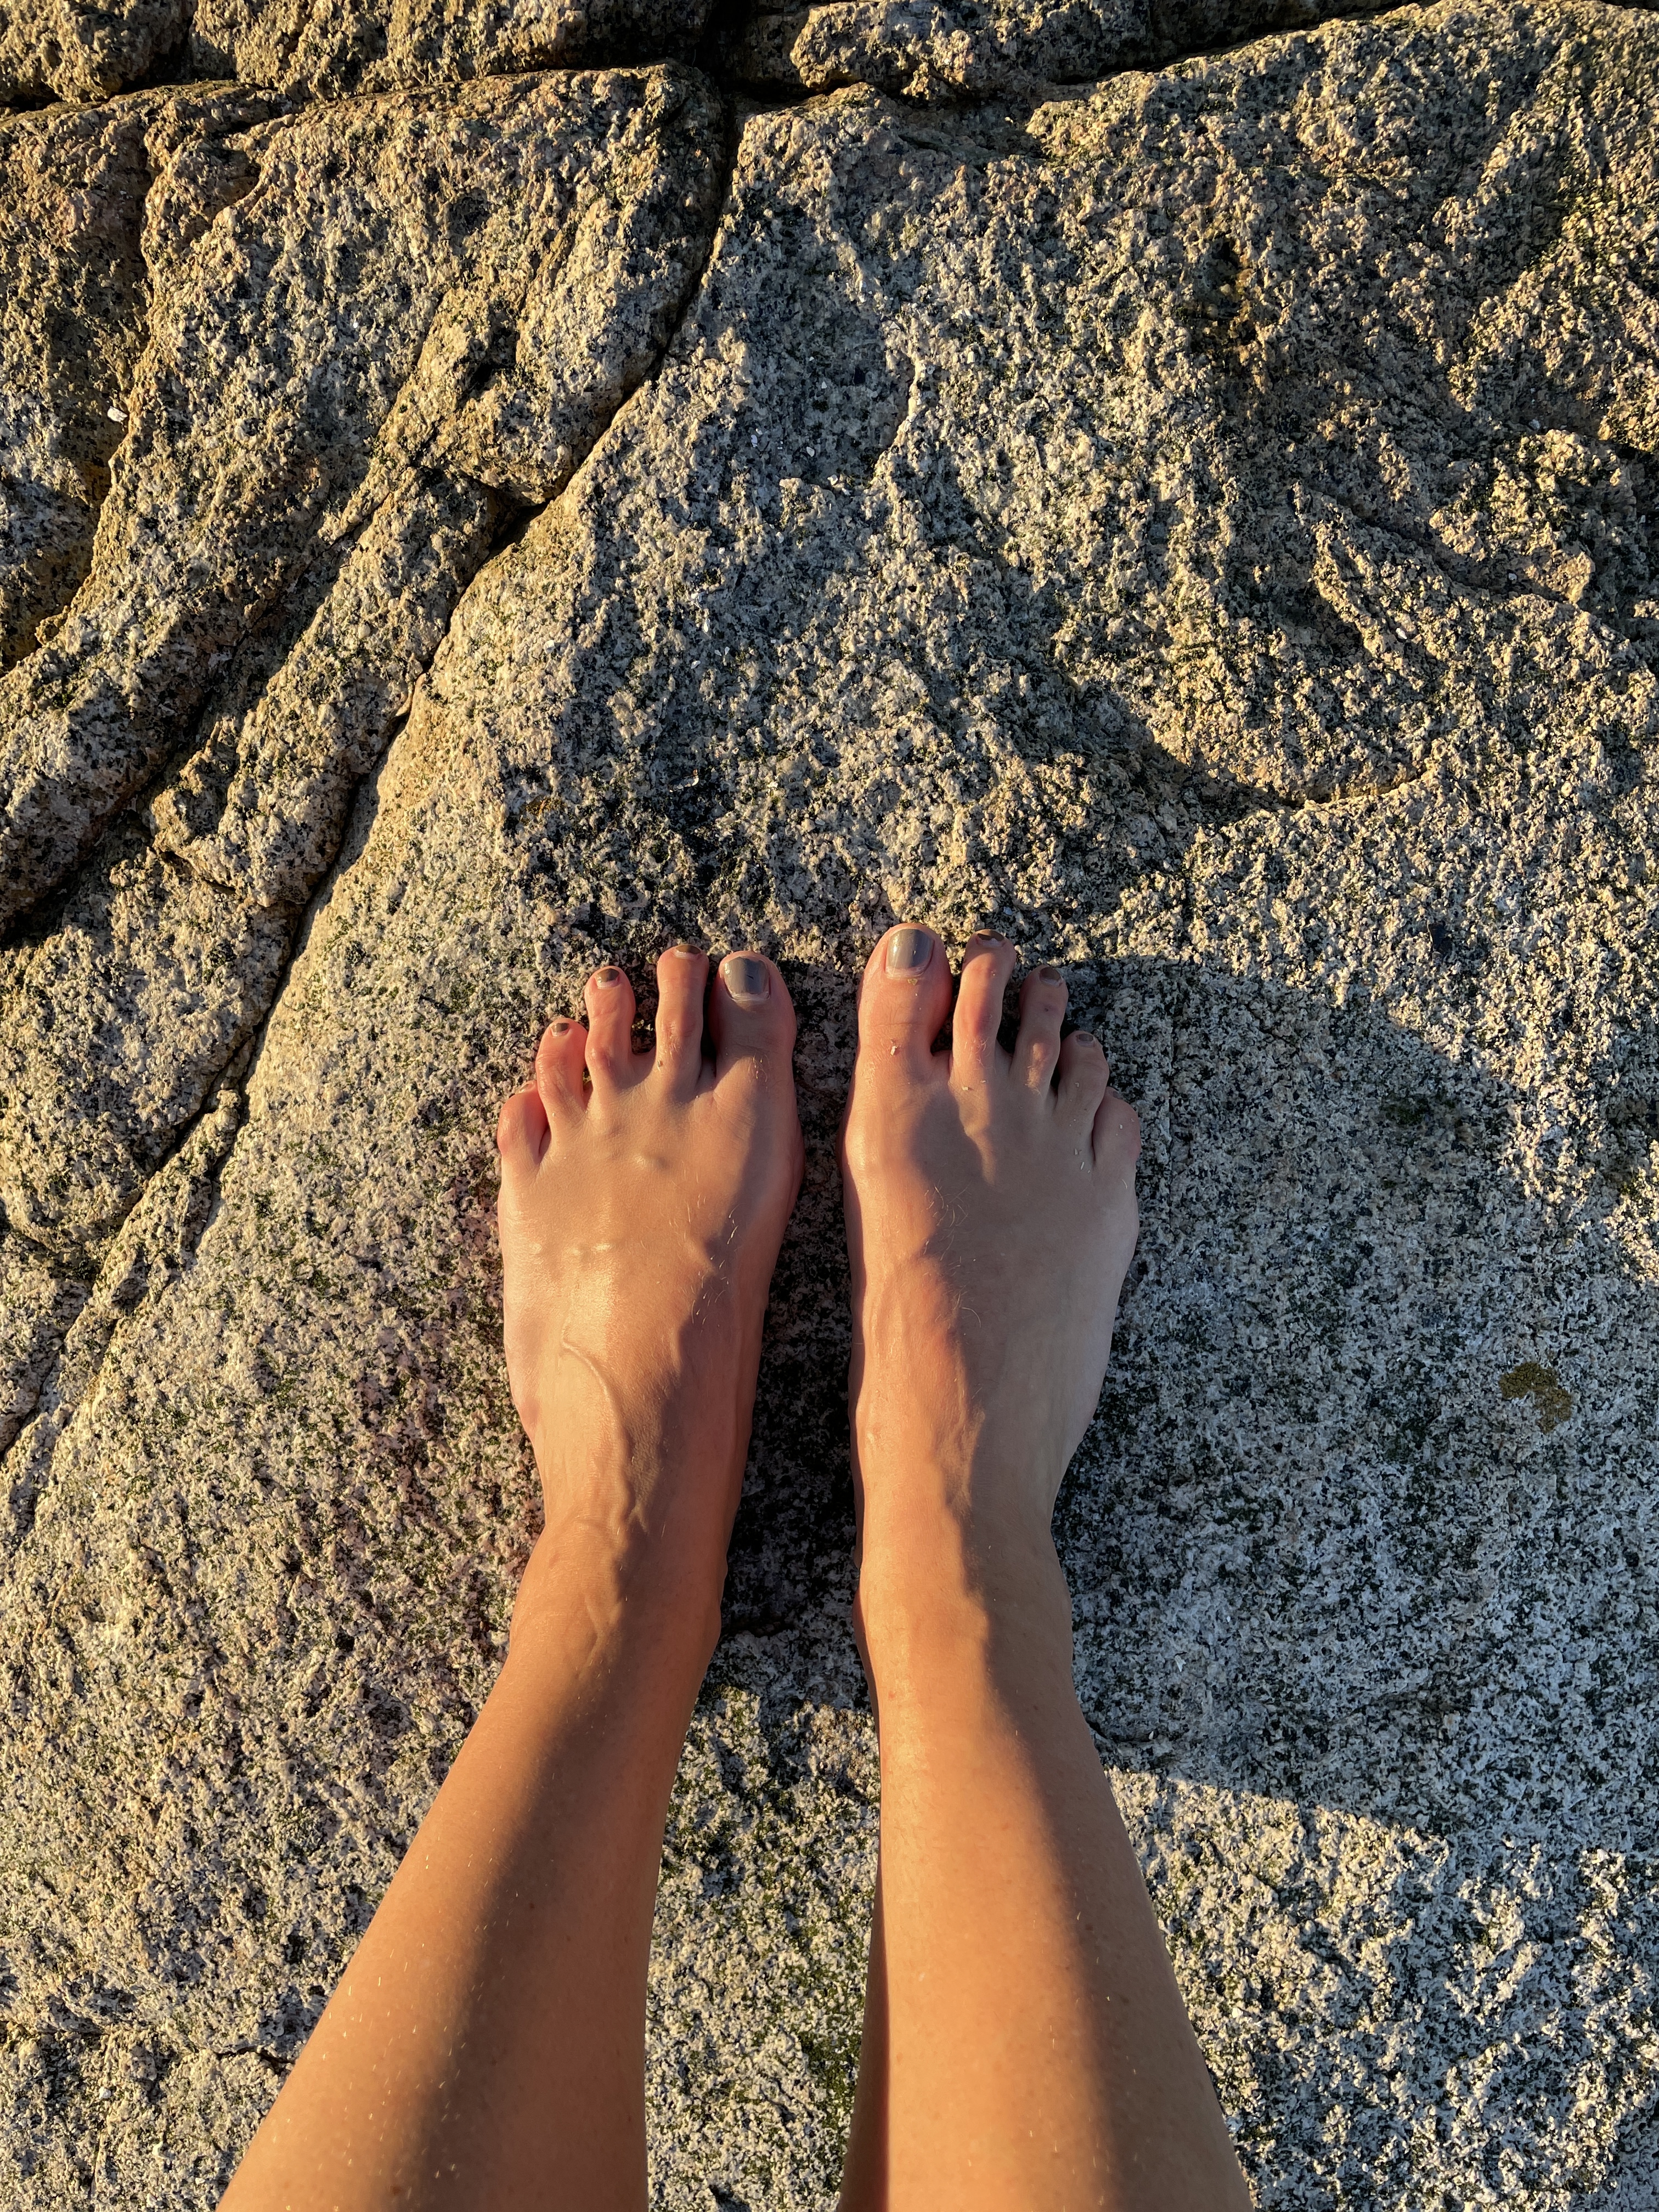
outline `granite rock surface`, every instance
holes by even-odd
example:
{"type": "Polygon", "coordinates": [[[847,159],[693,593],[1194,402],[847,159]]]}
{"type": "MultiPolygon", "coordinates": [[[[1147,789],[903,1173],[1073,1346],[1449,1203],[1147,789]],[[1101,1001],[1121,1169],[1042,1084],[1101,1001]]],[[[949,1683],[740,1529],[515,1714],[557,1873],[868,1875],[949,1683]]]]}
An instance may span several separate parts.
{"type": "Polygon", "coordinates": [[[149,135],[167,149],[145,210],[151,312],[87,575],[36,652],[0,678],[0,913],[31,916],[0,963],[0,1193],[12,1221],[61,1251],[89,1249],[110,1234],[273,1000],[299,914],[337,850],[351,793],[380,755],[466,586],[497,540],[555,493],[656,356],[708,246],[724,126],[701,80],[668,72],[494,79],[456,93],[337,102],[226,137],[205,134],[171,101],[149,135]],[[430,189],[405,200],[411,170],[430,189]]]}
{"type": "Polygon", "coordinates": [[[633,67],[582,76],[439,55],[429,86],[211,53],[236,78],[10,116],[0,248],[35,274],[1,315],[10,669],[0,678],[8,933],[0,951],[0,1623],[4,2163],[21,2204],[210,2205],[301,2043],[491,1681],[538,1505],[500,1363],[493,1109],[595,962],[649,963],[678,934],[775,952],[797,998],[807,1176],[778,1273],[722,1641],[682,1765],[664,1865],[647,2053],[656,2205],[830,2206],[849,2106],[876,1834],[876,1749],[850,1638],[844,1267],[834,1152],[861,957],[891,919],[995,924],[1066,971],[1143,1115],[1142,1235],[1105,1391],[1055,1519],[1075,1600],[1077,1674],[1259,2203],[1278,2206],[1619,2208],[1656,2204],[1659,1205],[1659,18],[1612,5],[1449,4],[1297,29],[1253,15],[1124,24],[1036,9],[980,76],[941,14],[828,7],[791,35],[841,58],[744,104],[742,14],[688,67],[666,29],[630,33],[633,67]]]}
{"type": "Polygon", "coordinates": [[[324,9],[291,0],[118,0],[112,5],[88,4],[88,0],[8,0],[0,11],[0,99],[94,102],[147,82],[234,78],[244,83],[325,100],[617,59],[687,58],[707,21],[708,0],[489,0],[467,9],[433,0],[356,0],[324,9]]]}
{"type": "Polygon", "coordinates": [[[1339,9],[1316,0],[1063,0],[1060,5],[1007,5],[1007,0],[831,0],[806,9],[779,7],[774,3],[724,24],[720,33],[727,64],[744,84],[774,92],[823,91],[857,82],[927,104],[1041,97],[1045,89],[1089,83],[1109,72],[1157,64],[1279,27],[1314,24],[1328,15],[1374,13],[1384,0],[1368,0],[1339,9]]]}

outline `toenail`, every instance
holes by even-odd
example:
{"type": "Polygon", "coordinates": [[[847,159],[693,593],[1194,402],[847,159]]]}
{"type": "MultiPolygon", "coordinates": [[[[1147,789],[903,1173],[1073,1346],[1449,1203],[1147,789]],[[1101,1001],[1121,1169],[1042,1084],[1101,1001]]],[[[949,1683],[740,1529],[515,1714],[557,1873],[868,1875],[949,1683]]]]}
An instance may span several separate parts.
{"type": "Polygon", "coordinates": [[[890,939],[885,965],[889,975],[915,975],[925,971],[930,963],[934,942],[927,931],[913,927],[902,927],[895,931],[890,939]]]}
{"type": "Polygon", "coordinates": [[[1058,967],[1046,963],[1038,967],[1034,972],[1035,979],[1044,983],[1056,983],[1063,981],[1061,972],[1058,967]]]}
{"type": "Polygon", "coordinates": [[[750,956],[732,955],[722,964],[722,974],[729,994],[737,1003],[751,1005],[763,1002],[769,994],[769,975],[764,960],[750,956]]]}
{"type": "Polygon", "coordinates": [[[570,1030],[573,1024],[566,1018],[555,1018],[550,1024],[550,1032],[555,1036],[562,1036],[570,1030]]]}
{"type": "Polygon", "coordinates": [[[613,966],[605,966],[595,970],[593,980],[598,986],[604,988],[614,988],[623,981],[623,973],[619,968],[613,966]]]}
{"type": "Polygon", "coordinates": [[[680,957],[695,958],[702,957],[702,947],[690,941],[683,940],[676,943],[668,949],[680,957]]]}

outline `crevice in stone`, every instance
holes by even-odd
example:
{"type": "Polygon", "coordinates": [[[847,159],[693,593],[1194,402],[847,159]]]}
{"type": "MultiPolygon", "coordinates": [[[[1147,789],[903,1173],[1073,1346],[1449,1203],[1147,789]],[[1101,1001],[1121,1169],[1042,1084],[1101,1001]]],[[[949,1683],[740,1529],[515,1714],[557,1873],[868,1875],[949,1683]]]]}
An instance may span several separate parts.
{"type": "MultiPolygon", "coordinates": [[[[849,71],[829,73],[811,85],[744,76],[732,61],[732,50],[744,33],[764,20],[805,21],[809,15],[825,11],[825,0],[793,9],[742,5],[740,0],[715,0],[697,54],[698,64],[731,96],[752,101],[758,112],[782,111],[833,93],[864,86],[917,113],[943,119],[997,107],[1023,111],[1022,121],[1047,102],[1099,87],[1123,76],[1158,75],[1190,63],[1243,53],[1269,40],[1315,33],[1331,23],[1379,21],[1419,5],[1419,0],[1341,1],[1307,14],[1297,13],[1293,0],[1273,20],[1264,20],[1238,34],[1208,40],[1181,37],[1168,27],[1172,12],[1167,3],[1152,9],[1152,35],[1142,46],[1127,46],[1117,58],[1094,70],[1051,76],[1012,70],[1005,85],[962,89],[955,97],[934,83],[925,95],[849,71]]],[[[1656,0],[1608,0],[1631,14],[1651,13],[1656,0]]]]}
{"type": "MultiPolygon", "coordinates": [[[[246,1080],[252,1051],[250,1039],[232,1056],[199,1111],[184,1126],[112,1237],[97,1257],[82,1255],[86,1293],[67,1321],[55,1354],[46,1364],[31,1406],[0,1458],[0,1554],[9,1555],[27,1538],[49,1479],[58,1442],[82,1402],[98,1384],[108,1352],[123,1322],[148,1299],[156,1272],[170,1283],[187,1267],[217,1212],[220,1180],[246,1112],[246,1080]],[[169,1247],[132,1239],[135,1216],[172,1171],[183,1178],[182,1236],[169,1247]],[[203,1156],[193,1167],[186,1157],[194,1146],[203,1156]]],[[[69,1278],[82,1273],[66,1258],[60,1262],[69,1278]]]]}
{"type": "Polygon", "coordinates": [[[123,87],[123,92],[134,92],[173,89],[198,81],[188,68],[191,33],[193,25],[193,9],[182,16],[178,30],[170,43],[153,55],[149,67],[130,86],[123,87]]]}
{"type": "MultiPolygon", "coordinates": [[[[1192,61],[1237,53],[1269,40],[1315,32],[1329,23],[1379,20],[1418,4],[1418,0],[1383,0],[1376,6],[1358,0],[1304,15],[1289,6],[1236,36],[1207,40],[1182,38],[1168,28],[1171,10],[1167,3],[1152,9],[1152,39],[1092,72],[1030,78],[1000,89],[967,90],[954,100],[934,92],[921,99],[901,88],[885,88],[855,73],[838,74],[799,89],[741,76],[729,64],[731,45],[743,30],[760,21],[811,11],[743,7],[738,0],[714,0],[701,38],[688,44],[671,42],[643,52],[615,42],[595,45],[568,58],[529,58],[508,66],[434,77],[412,74],[405,82],[318,94],[300,85],[277,88],[254,77],[234,78],[188,66],[193,12],[169,46],[142,73],[96,101],[66,100],[49,89],[17,90],[0,99],[0,117],[58,108],[75,113],[139,93],[219,85],[289,100],[299,109],[450,88],[461,84],[522,76],[645,69],[672,62],[690,62],[728,95],[753,100],[763,111],[791,107],[836,90],[866,85],[908,106],[944,114],[1002,103],[1030,106],[1127,74],[1159,73],[1192,61]]],[[[1651,14],[1655,0],[1607,0],[1606,3],[1633,15],[1651,14]]]]}
{"type": "MultiPolygon", "coordinates": [[[[441,419],[426,424],[414,448],[399,453],[380,451],[386,429],[413,389],[425,356],[418,356],[398,397],[372,444],[361,482],[341,520],[345,525],[330,542],[313,541],[309,558],[273,592],[269,604],[244,627],[230,645],[230,665],[222,671],[210,659],[191,672],[193,697],[183,702],[179,726],[149,775],[141,771],[125,790],[111,785],[87,811],[82,854],[53,879],[40,882],[33,898],[24,885],[15,886],[9,919],[0,928],[0,950],[29,933],[29,922],[47,904],[82,881],[97,842],[125,810],[141,813],[155,799],[171,773],[198,750],[213,720],[230,704],[240,666],[246,669],[246,704],[252,702],[323,605],[356,549],[372,529],[399,465],[423,473],[425,463],[459,481],[476,473],[462,454],[444,455],[443,437],[498,377],[502,366],[497,340],[512,340],[522,299],[500,307],[507,321],[472,364],[460,388],[448,396],[441,419]],[[257,666],[262,656],[270,665],[261,672],[257,666]]],[[[586,211],[596,201],[579,199],[545,259],[533,270],[533,282],[544,285],[575,250],[586,211]]],[[[227,178],[210,177],[205,216],[245,196],[251,185],[242,165],[227,178]]],[[[519,488],[491,489],[490,498],[512,507],[523,528],[535,501],[527,477],[519,488]]],[[[568,471],[573,476],[637,384],[635,380],[578,446],[568,471]]],[[[172,167],[149,160],[139,222],[149,224],[157,185],[172,167]]],[[[722,208],[734,152],[730,103],[715,95],[724,120],[726,163],[717,206],[722,208]]],[[[708,266],[706,245],[690,287],[668,327],[671,340],[708,266]]],[[[64,605],[50,617],[50,635],[61,627],[88,571],[79,576],[64,605]]],[[[185,211],[194,218],[202,193],[195,188],[185,194],[185,211]]],[[[152,268],[145,327],[153,320],[156,270],[152,268]]],[[[458,593],[469,586],[476,568],[459,576],[458,593]]],[[[138,344],[137,360],[141,365],[149,347],[148,337],[138,344]]],[[[268,104],[264,96],[248,93],[247,100],[263,110],[268,104]]],[[[505,457],[510,488],[513,459],[505,457]]],[[[492,473],[491,485],[501,488],[502,479],[492,473]]],[[[264,112],[249,121],[270,119],[264,112]]]]}
{"type": "Polygon", "coordinates": [[[1146,62],[1138,66],[1152,71],[1162,71],[1189,62],[1238,52],[1272,39],[1312,33],[1334,21],[1376,20],[1417,4],[1419,0],[1382,0],[1382,4],[1334,4],[1310,14],[1297,12],[1294,3],[1276,10],[1271,5],[1262,11],[1262,19],[1238,36],[1207,41],[1184,39],[1169,27],[1172,12],[1167,0],[1154,0],[1151,15],[1154,35],[1146,62]]]}
{"type": "MultiPolygon", "coordinates": [[[[238,1040],[222,1067],[206,1077],[207,1095],[105,1240],[85,1254],[86,1261],[100,1264],[117,1243],[128,1220],[208,1115],[218,1110],[228,1081],[243,1095],[247,1077],[258,1061],[313,917],[331,896],[341,858],[350,842],[362,790],[378,774],[407,720],[407,709],[392,719],[369,767],[348,786],[337,810],[337,830],[307,900],[287,909],[287,950],[271,983],[268,1001],[252,1029],[238,1040]]],[[[738,129],[729,100],[724,103],[723,167],[711,200],[714,212],[702,255],[694,266],[652,368],[623,391],[555,496],[562,497],[575,484],[592,453],[625,405],[659,376],[703,289],[710,256],[726,208],[737,154],[738,129]]],[[[494,562],[513,549],[551,501],[528,501],[507,489],[489,494],[493,520],[480,559],[458,583],[443,636],[420,669],[414,688],[424,682],[452,630],[466,594],[494,562]]],[[[3,941],[20,945],[48,933],[105,848],[107,831],[82,866],[18,920],[3,941]]],[[[122,814],[142,819],[173,776],[191,741],[187,737],[122,814]]],[[[191,855],[157,849],[165,867],[230,891],[237,890],[194,865],[191,855]]],[[[309,606],[321,605],[329,586],[316,589],[314,568],[304,599],[309,606]]],[[[291,631],[295,627],[292,597],[272,617],[291,631]]],[[[198,739],[210,708],[206,707],[194,726],[198,739]]],[[[338,572],[340,559],[327,562],[330,579],[338,572]]],[[[27,1224],[13,1224],[15,1234],[30,1235],[27,1224]]]]}
{"type": "MultiPolygon", "coordinates": [[[[450,638],[467,595],[496,561],[513,550],[547,507],[568,496],[579,483],[591,457],[625,406],[657,380],[704,288],[709,262],[726,208],[736,162],[738,131],[730,100],[726,103],[725,168],[708,243],[665,337],[655,366],[626,391],[553,500],[532,503],[501,494],[501,514],[486,556],[459,592],[444,636],[421,672],[416,688],[426,680],[450,638]]],[[[398,719],[374,762],[351,787],[342,810],[341,830],[327,866],[306,906],[296,913],[288,953],[276,981],[269,1009],[246,1048],[250,1079],[264,1048],[271,1022],[281,1006],[295,957],[307,939],[313,919],[332,895],[341,858],[349,842],[362,791],[380,772],[408,718],[398,719]]]]}

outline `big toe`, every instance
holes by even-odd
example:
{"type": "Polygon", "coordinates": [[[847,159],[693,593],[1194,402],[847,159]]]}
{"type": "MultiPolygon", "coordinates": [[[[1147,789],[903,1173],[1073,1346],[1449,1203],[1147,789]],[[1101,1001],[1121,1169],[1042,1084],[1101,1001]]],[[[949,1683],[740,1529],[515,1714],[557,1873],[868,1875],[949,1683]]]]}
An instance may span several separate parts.
{"type": "Polygon", "coordinates": [[[873,1073],[894,1066],[914,1077],[928,1072],[933,1060],[932,1048],[951,1008],[951,982],[945,947],[935,932],[916,925],[901,925],[887,932],[873,951],[861,981],[859,1006],[860,1057],[873,1073]]]}
{"type": "Polygon", "coordinates": [[[796,1029],[794,1010],[781,972],[773,963],[754,951],[729,953],[720,963],[708,999],[708,1021],[715,1051],[716,1080],[741,1061],[767,1066],[781,1061],[787,1066],[793,1048],[796,1029]]]}

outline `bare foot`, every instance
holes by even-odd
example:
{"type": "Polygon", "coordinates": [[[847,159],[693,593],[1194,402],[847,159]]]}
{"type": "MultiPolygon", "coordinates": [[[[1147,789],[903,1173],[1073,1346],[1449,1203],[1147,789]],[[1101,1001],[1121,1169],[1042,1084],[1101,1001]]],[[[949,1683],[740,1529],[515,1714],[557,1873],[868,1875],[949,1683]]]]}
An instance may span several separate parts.
{"type": "Polygon", "coordinates": [[[619,968],[599,969],[585,986],[588,1024],[556,1019],[540,1041],[533,1083],[506,1101],[499,1123],[506,1356],[514,1400],[537,1454],[548,1522],[537,1556],[599,1563],[621,1589],[647,1560],[693,1590],[718,1632],[718,1597],[747,1448],[768,1287],[799,1181],[803,1153],[791,1069],[795,1016],[778,969],[752,952],[728,955],[711,984],[703,952],[680,945],[659,960],[655,1051],[632,1050],[635,994],[619,968]]]}
{"type": "Polygon", "coordinates": [[[878,1717],[882,1764],[881,1844],[860,2072],[841,2203],[845,2212],[1088,2207],[1097,2212],[1244,2212],[1249,2201],[1101,1760],[1074,1691],[1068,1597],[1048,1527],[1059,1483],[1094,1410],[1138,1220],[1133,1188],[1139,1133],[1092,1037],[1060,1036],[1066,988],[1052,969],[1026,977],[1012,1054],[997,1043],[1012,947],[981,936],[967,947],[949,1051],[931,1049],[951,1007],[945,949],[931,931],[902,927],[878,945],[862,983],[858,1058],[844,1134],[847,1218],[854,1278],[853,1420],[862,1547],[855,1620],[878,1717]]]}
{"type": "Polygon", "coordinates": [[[997,1042],[1003,997],[1016,957],[1006,939],[976,935],[966,948],[949,1050],[932,1050],[951,1011],[951,981],[943,943],[928,929],[899,927],[878,945],[861,983],[859,1051],[843,1136],[846,1216],[853,1275],[854,1347],[850,1389],[863,1565],[860,1606],[866,1617],[871,1582],[933,1537],[939,1509],[972,1536],[969,1552],[1023,1558],[1052,1563],[1049,1523],[1060,1483],[1097,1404],[1120,1290],[1139,1231],[1133,1180],[1140,1143],[1135,1114],[1109,1086],[1107,1059],[1097,1040],[1079,1031],[1060,1038],[1067,991],[1057,970],[1038,968],[1024,981],[1018,1039],[1012,1054],[997,1042]]]}

